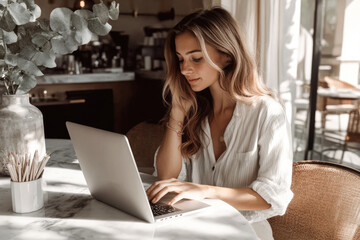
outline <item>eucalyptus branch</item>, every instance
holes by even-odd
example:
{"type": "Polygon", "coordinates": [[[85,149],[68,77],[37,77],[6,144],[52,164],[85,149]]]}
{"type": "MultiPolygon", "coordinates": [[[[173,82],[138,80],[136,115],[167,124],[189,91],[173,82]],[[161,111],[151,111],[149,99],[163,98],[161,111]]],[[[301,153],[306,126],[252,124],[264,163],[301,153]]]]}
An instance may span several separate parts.
{"type": "Polygon", "coordinates": [[[0,28],[1,32],[2,40],[5,53],[6,51],[7,53],[7,46],[5,42],[5,39],[4,30],[0,28]]]}
{"type": "Polygon", "coordinates": [[[6,79],[8,78],[6,75],[4,78],[3,76],[4,85],[6,90],[6,94],[9,95],[11,94],[9,90],[8,80],[6,79]]]}
{"type": "Polygon", "coordinates": [[[32,0],[2,0],[4,7],[0,14],[0,18],[4,24],[0,29],[1,31],[0,36],[3,40],[3,46],[0,45],[1,50],[4,50],[4,63],[2,75],[0,81],[4,81],[7,94],[16,94],[16,92],[27,92],[36,85],[38,77],[43,75],[42,68],[51,68],[56,66],[55,58],[58,54],[62,55],[72,53],[80,46],[89,43],[93,34],[100,36],[106,35],[111,31],[111,26],[107,20],[118,20],[119,10],[119,4],[113,1],[109,8],[101,1],[93,6],[93,11],[83,10],[74,12],[70,9],[61,7],[52,10],[49,21],[45,20],[37,20],[41,14],[41,8],[32,0]]]}
{"type": "MultiPolygon", "coordinates": [[[[4,76],[1,76],[1,80],[2,78],[3,80],[7,94],[9,95],[10,94],[9,89],[8,82],[9,80],[7,75],[5,73],[4,76]]],[[[1,32],[2,43],[4,48],[4,51],[6,54],[7,50],[7,46],[5,41],[5,37],[4,30],[0,28],[1,32]]],[[[7,64],[5,64],[5,55],[4,58],[4,66],[3,71],[5,71],[5,68],[8,68],[7,64]]],[[[4,10],[7,11],[7,10],[8,9],[4,10]]]]}

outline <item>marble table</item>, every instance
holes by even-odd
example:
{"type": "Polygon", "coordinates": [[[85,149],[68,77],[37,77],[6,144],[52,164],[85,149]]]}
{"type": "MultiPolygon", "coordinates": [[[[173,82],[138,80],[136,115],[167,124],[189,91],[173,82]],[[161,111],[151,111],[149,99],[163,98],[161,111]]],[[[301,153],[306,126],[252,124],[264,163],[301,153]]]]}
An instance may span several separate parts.
{"type": "Polygon", "coordinates": [[[256,239],[255,233],[248,221],[235,209],[220,200],[205,200],[211,207],[197,213],[172,220],[151,224],[143,221],[96,200],[91,197],[71,144],[70,140],[46,139],[47,152],[52,153],[43,175],[43,180],[45,207],[35,212],[24,214],[17,214],[12,211],[10,185],[10,177],[0,177],[0,239],[124,239],[256,239]]]}

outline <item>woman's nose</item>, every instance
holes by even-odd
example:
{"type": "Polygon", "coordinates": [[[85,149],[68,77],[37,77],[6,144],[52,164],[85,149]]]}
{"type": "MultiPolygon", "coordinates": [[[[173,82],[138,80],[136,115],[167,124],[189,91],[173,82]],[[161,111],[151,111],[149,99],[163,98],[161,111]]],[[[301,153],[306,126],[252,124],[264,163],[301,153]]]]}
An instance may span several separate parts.
{"type": "Polygon", "coordinates": [[[191,73],[192,73],[193,69],[193,68],[190,63],[184,61],[180,68],[181,72],[183,75],[187,75],[191,73]]]}

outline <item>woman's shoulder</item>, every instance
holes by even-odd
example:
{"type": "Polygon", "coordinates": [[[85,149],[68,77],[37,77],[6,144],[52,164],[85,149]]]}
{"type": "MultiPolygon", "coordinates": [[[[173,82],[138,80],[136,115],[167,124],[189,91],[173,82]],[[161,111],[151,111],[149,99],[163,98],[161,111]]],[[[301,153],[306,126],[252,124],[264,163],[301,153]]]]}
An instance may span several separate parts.
{"type": "Polygon", "coordinates": [[[239,102],[237,104],[238,106],[237,115],[242,117],[244,120],[247,119],[252,122],[260,124],[260,125],[274,123],[280,123],[282,124],[286,122],[287,117],[283,105],[276,99],[270,96],[260,96],[257,100],[252,102],[251,104],[247,104],[239,102]]]}
{"type": "Polygon", "coordinates": [[[270,114],[280,114],[285,113],[284,108],[280,101],[272,96],[264,95],[265,96],[260,96],[250,104],[245,104],[237,103],[244,106],[247,112],[248,111],[254,111],[258,113],[264,112],[270,114]]]}
{"type": "Polygon", "coordinates": [[[284,108],[282,104],[279,99],[277,99],[271,96],[265,95],[260,97],[259,98],[259,107],[261,107],[268,110],[277,111],[275,110],[279,111],[284,112],[284,108]]]}

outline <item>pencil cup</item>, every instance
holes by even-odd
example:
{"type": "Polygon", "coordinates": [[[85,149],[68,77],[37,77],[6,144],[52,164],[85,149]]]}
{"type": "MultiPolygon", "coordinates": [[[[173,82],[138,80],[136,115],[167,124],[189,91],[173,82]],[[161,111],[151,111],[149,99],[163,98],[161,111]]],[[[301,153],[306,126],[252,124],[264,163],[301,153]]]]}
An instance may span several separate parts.
{"type": "Polygon", "coordinates": [[[31,212],[36,211],[43,207],[44,203],[43,199],[42,182],[42,178],[33,181],[23,182],[15,182],[11,181],[11,185],[12,205],[13,211],[17,213],[27,213],[31,212]]]}

